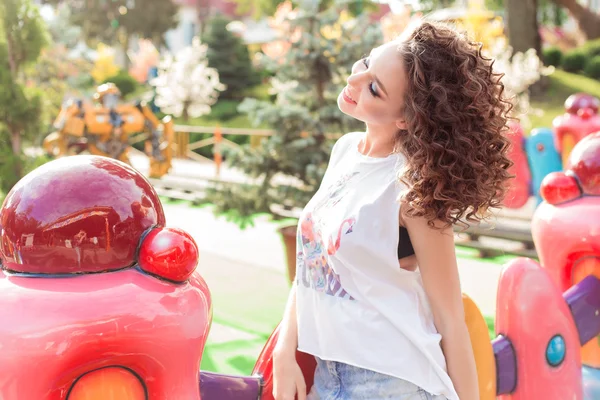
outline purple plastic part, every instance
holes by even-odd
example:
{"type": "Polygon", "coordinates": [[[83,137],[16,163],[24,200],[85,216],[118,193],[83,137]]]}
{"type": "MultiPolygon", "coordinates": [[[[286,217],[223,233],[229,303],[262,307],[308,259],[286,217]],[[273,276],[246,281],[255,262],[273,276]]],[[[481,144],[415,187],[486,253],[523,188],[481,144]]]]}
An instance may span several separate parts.
{"type": "Polygon", "coordinates": [[[600,280],[594,276],[590,275],[566,291],[563,296],[570,308],[579,334],[580,342],[583,345],[600,334],[600,280]]]}
{"type": "Polygon", "coordinates": [[[202,400],[258,400],[260,396],[262,385],[260,376],[239,376],[219,374],[205,371],[200,371],[200,394],[202,400]]]}
{"type": "Polygon", "coordinates": [[[509,339],[501,335],[500,335],[492,341],[492,345],[495,356],[497,376],[497,395],[512,393],[515,390],[517,382],[516,357],[513,347],[509,339]]]}

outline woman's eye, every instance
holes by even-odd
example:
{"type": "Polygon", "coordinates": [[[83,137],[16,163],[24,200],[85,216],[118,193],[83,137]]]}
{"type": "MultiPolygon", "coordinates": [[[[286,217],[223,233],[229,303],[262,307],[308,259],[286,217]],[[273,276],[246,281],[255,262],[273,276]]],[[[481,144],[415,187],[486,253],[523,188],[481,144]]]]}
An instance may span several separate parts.
{"type": "Polygon", "coordinates": [[[369,87],[369,90],[374,97],[379,97],[379,95],[376,89],[375,88],[374,83],[370,83],[368,87],[369,87]]]}
{"type": "MultiPolygon", "coordinates": [[[[373,82],[371,82],[368,87],[370,92],[372,96],[377,97],[379,97],[379,95],[377,91],[373,82]]],[[[368,58],[366,57],[361,60],[367,69],[369,66],[368,58]]]]}

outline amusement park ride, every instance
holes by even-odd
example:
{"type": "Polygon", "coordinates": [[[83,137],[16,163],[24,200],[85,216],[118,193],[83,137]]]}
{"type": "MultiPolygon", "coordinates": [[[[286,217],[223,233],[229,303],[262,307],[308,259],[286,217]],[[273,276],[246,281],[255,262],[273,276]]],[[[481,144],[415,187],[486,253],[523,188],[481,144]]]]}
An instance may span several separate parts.
{"type": "Polygon", "coordinates": [[[512,143],[510,158],[514,163],[513,172],[517,177],[511,182],[511,186],[504,205],[509,208],[518,209],[524,206],[533,194],[537,199],[537,204],[541,203],[540,187],[544,178],[550,173],[563,170],[567,165],[568,158],[574,146],[581,140],[589,134],[600,131],[600,100],[590,95],[580,93],[570,96],[565,102],[565,113],[555,118],[553,122],[553,129],[545,128],[534,129],[527,137],[518,124],[513,124],[511,137],[512,143]]]}
{"type": "Polygon", "coordinates": [[[134,104],[120,104],[121,93],[113,83],[107,83],[99,86],[94,96],[95,104],[90,104],[80,100],[75,101],[71,100],[62,108],[54,124],[56,131],[46,137],[43,144],[44,150],[49,154],[56,157],[79,154],[86,151],[93,155],[99,155],[113,158],[129,164],[128,152],[131,146],[129,141],[132,134],[145,133],[147,137],[145,144],[145,151],[150,161],[150,177],[158,178],[166,174],[171,167],[172,151],[172,145],[174,133],[172,120],[168,115],[160,122],[145,103],[134,104]]]}
{"type": "MultiPolygon", "coordinates": [[[[102,400],[272,400],[272,353],[278,330],[268,340],[251,376],[232,376],[198,370],[212,321],[211,294],[197,267],[199,251],[192,237],[184,231],[167,227],[162,205],[150,182],[131,166],[112,158],[90,155],[57,158],[28,174],[9,192],[0,210],[0,348],[0,399],[102,400]]],[[[585,135],[571,149],[562,170],[552,172],[540,183],[541,202],[532,219],[532,233],[541,262],[518,257],[505,266],[498,285],[496,323],[497,338],[490,342],[486,323],[475,303],[464,295],[466,318],[477,363],[481,400],[600,400],[600,132],[585,135]]],[[[310,390],[316,361],[300,351],[296,354],[310,390]]]]}

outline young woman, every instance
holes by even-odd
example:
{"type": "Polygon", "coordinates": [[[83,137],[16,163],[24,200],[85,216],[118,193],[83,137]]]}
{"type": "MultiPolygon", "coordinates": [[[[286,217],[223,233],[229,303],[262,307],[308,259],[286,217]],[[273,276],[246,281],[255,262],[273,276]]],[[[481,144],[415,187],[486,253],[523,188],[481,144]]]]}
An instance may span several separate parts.
{"type": "Polygon", "coordinates": [[[505,136],[510,103],[503,98],[501,75],[492,72],[493,61],[482,56],[479,46],[450,28],[425,21],[396,40],[374,49],[367,57],[356,62],[338,101],[341,111],[366,123],[366,131],[346,134],[336,142],[321,187],[303,211],[298,230],[297,274],[284,316],[274,356],[274,395],[276,400],[309,399],[371,400],[388,399],[477,400],[478,396],[477,374],[470,340],[465,323],[452,226],[460,222],[481,220],[489,209],[500,206],[511,163],[506,155],[509,142],[505,136]],[[308,395],[302,374],[294,356],[296,349],[316,356],[315,384],[308,395]]]}

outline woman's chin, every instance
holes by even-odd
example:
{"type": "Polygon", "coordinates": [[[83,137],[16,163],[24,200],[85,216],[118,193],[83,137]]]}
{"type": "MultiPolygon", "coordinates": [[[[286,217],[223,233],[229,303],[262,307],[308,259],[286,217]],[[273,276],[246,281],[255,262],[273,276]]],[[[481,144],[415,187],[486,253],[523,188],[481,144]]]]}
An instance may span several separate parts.
{"type": "Polygon", "coordinates": [[[345,114],[351,117],[356,118],[353,114],[350,105],[343,99],[341,95],[340,94],[337,101],[337,105],[340,111],[345,114]]]}

